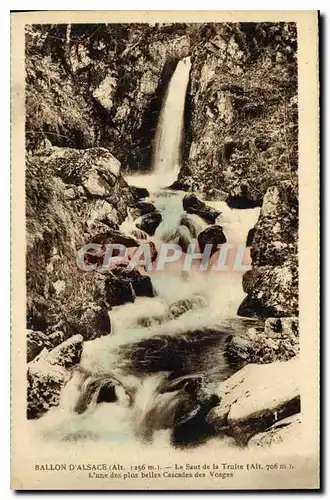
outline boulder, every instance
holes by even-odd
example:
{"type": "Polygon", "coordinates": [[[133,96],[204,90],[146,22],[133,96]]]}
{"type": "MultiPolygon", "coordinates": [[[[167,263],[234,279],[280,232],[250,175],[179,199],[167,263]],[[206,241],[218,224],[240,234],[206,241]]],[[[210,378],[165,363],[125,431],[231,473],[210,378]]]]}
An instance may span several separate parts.
{"type": "Polygon", "coordinates": [[[300,413],[296,413],[296,414],[281,420],[273,425],[264,432],[259,433],[253,436],[248,443],[249,448],[259,448],[263,448],[267,449],[276,444],[284,442],[287,447],[292,445],[296,446],[299,442],[302,436],[302,429],[301,423],[302,419],[300,413]]]}
{"type": "Polygon", "coordinates": [[[139,221],[136,223],[136,227],[144,231],[151,236],[153,236],[158,226],[161,222],[162,220],[162,216],[160,212],[156,211],[156,212],[149,213],[144,215],[140,217],[139,221]]]}
{"type": "Polygon", "coordinates": [[[239,316],[252,317],[289,317],[298,315],[298,268],[294,254],[291,261],[286,261],[282,266],[256,266],[252,267],[252,271],[249,275],[248,294],[239,307],[237,313],[239,316]]]}
{"type": "Polygon", "coordinates": [[[113,275],[105,280],[102,292],[101,291],[102,296],[105,300],[109,307],[112,307],[135,301],[136,295],[131,282],[130,278],[119,278],[113,275]]]}
{"type": "Polygon", "coordinates": [[[114,75],[110,73],[108,73],[98,86],[94,89],[92,94],[94,99],[106,110],[110,112],[113,105],[115,94],[118,84],[118,82],[114,75]]]}
{"type": "Polygon", "coordinates": [[[187,251],[189,244],[191,244],[193,240],[191,234],[189,230],[186,226],[182,225],[177,228],[177,229],[174,236],[173,237],[173,243],[179,245],[183,252],[187,252],[187,251]]]}
{"type": "Polygon", "coordinates": [[[150,195],[149,191],[146,188],[142,187],[131,186],[131,189],[137,199],[143,199],[149,197],[150,195]]]}
{"type": "Polygon", "coordinates": [[[198,199],[195,194],[187,194],[183,199],[183,206],[184,210],[188,213],[197,215],[209,223],[214,224],[217,218],[221,213],[211,207],[208,207],[205,203],[198,199]]]}
{"type": "Polygon", "coordinates": [[[71,313],[64,317],[63,321],[66,326],[66,331],[76,334],[81,334],[85,340],[93,340],[111,333],[111,324],[107,306],[104,304],[90,302],[77,307],[69,312],[71,313]]]}
{"type": "Polygon", "coordinates": [[[127,235],[121,232],[122,231],[108,229],[103,232],[96,234],[88,243],[107,244],[119,244],[124,246],[127,248],[136,247],[140,246],[138,242],[133,236],[127,235]]]}
{"type": "Polygon", "coordinates": [[[140,214],[140,215],[144,215],[153,212],[157,211],[155,207],[151,202],[139,201],[135,204],[135,207],[139,210],[140,214]]]}
{"type": "Polygon", "coordinates": [[[208,380],[201,377],[184,377],[171,381],[166,389],[172,391],[181,389],[183,396],[175,412],[174,425],[171,437],[171,441],[174,446],[185,447],[189,447],[199,445],[215,435],[213,426],[207,422],[206,416],[212,408],[219,404],[219,399],[213,392],[213,384],[208,380]]]}
{"type": "MultiPolygon", "coordinates": [[[[297,324],[293,321],[297,318],[283,318],[283,319],[292,321],[296,329],[292,329],[291,325],[284,330],[275,332],[270,329],[268,325],[261,331],[255,328],[251,328],[247,331],[245,336],[232,336],[227,338],[225,353],[228,360],[232,363],[236,363],[239,361],[262,364],[267,363],[271,363],[275,361],[286,361],[296,356],[299,352],[299,342],[297,324]]],[[[277,322],[281,323],[281,319],[269,318],[266,323],[271,320],[275,326],[277,322]]]]}
{"type": "Polygon", "coordinates": [[[300,379],[299,360],[295,357],[289,361],[283,362],[277,362],[265,365],[248,364],[224,382],[220,384],[216,393],[220,401],[219,405],[213,408],[208,414],[206,418],[209,423],[214,426],[217,433],[232,436],[240,445],[245,445],[252,436],[269,428],[275,423],[300,411],[300,379]]]}
{"type": "Polygon", "coordinates": [[[247,296],[241,304],[238,314],[250,317],[289,317],[298,315],[298,257],[297,253],[298,235],[298,207],[297,190],[294,185],[293,181],[281,181],[275,186],[269,187],[264,197],[258,220],[253,229],[253,238],[251,242],[252,271],[248,271],[248,286],[244,285],[247,296]]]}
{"type": "Polygon", "coordinates": [[[252,347],[252,343],[250,339],[246,338],[236,335],[231,335],[227,337],[225,347],[225,355],[229,362],[230,363],[235,365],[243,361],[250,362],[252,347]]]}
{"type": "Polygon", "coordinates": [[[205,228],[203,231],[199,233],[197,238],[198,242],[201,252],[203,252],[205,248],[206,244],[211,244],[212,248],[211,255],[219,250],[217,246],[227,242],[226,238],[223,232],[223,228],[218,225],[213,225],[205,228]]]}
{"type": "Polygon", "coordinates": [[[81,335],[75,335],[62,343],[54,349],[50,351],[44,349],[33,361],[28,364],[27,377],[27,418],[32,419],[41,417],[50,408],[59,404],[61,391],[69,377],[71,372],[67,371],[80,362],[82,350],[83,338],[81,335]]]}
{"type": "Polygon", "coordinates": [[[183,216],[180,221],[180,225],[183,226],[187,227],[190,233],[192,238],[196,238],[198,233],[198,231],[197,231],[195,222],[188,214],[184,216],[183,216]]]}
{"type": "Polygon", "coordinates": [[[137,269],[131,270],[127,270],[127,268],[122,266],[118,266],[118,267],[112,270],[113,274],[120,279],[129,280],[132,286],[136,296],[140,296],[153,297],[157,295],[153,287],[152,282],[150,276],[141,274],[141,272],[137,269]]]}
{"type": "Polygon", "coordinates": [[[260,201],[255,199],[250,199],[247,197],[237,195],[239,196],[231,196],[227,197],[226,202],[229,207],[233,209],[249,209],[254,208],[260,206],[260,201]]]}
{"type": "Polygon", "coordinates": [[[54,365],[63,367],[68,370],[80,362],[83,346],[83,336],[78,334],[71,337],[60,344],[49,352],[41,353],[39,357],[36,360],[36,362],[43,361],[47,361],[50,365],[54,365]]]}
{"type": "Polygon", "coordinates": [[[27,330],[27,362],[31,361],[44,349],[51,350],[66,339],[63,332],[57,331],[50,333],[44,333],[39,331],[27,330]]]}
{"type": "Polygon", "coordinates": [[[32,419],[39,418],[52,407],[58,405],[59,403],[61,391],[63,387],[68,379],[68,372],[62,367],[56,367],[45,362],[28,367],[27,376],[27,418],[32,419]]]}
{"type": "Polygon", "coordinates": [[[112,155],[108,149],[99,147],[82,150],[78,150],[73,148],[61,148],[55,147],[50,150],[47,160],[48,165],[52,170],[54,174],[62,179],[65,184],[72,184],[78,186],[83,186],[87,195],[92,196],[104,197],[111,194],[112,189],[120,172],[120,162],[112,155]]]}

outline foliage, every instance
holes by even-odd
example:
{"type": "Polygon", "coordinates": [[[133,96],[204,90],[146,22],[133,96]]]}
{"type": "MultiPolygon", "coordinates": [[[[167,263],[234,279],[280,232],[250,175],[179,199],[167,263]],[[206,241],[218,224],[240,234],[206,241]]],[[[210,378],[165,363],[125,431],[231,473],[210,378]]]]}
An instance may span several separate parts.
{"type": "Polygon", "coordinates": [[[91,106],[80,92],[72,78],[65,70],[60,60],[55,62],[47,50],[47,36],[32,26],[27,26],[26,31],[26,127],[26,145],[28,150],[42,146],[47,138],[53,145],[76,147],[87,147],[93,145],[95,138],[94,126],[91,118],[92,110],[91,106]]]}

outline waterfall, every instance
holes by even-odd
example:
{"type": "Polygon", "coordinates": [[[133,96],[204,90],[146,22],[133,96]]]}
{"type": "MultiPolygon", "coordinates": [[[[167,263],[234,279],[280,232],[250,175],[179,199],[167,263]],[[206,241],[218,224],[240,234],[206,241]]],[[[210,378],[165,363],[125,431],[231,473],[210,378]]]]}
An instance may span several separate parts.
{"type": "Polygon", "coordinates": [[[153,170],[160,176],[166,176],[177,174],[180,166],[180,150],[182,141],[184,124],[184,115],[185,99],[189,78],[189,74],[191,66],[190,57],[187,57],[179,61],[174,72],[169,84],[164,102],[162,107],[156,132],[153,156],[153,170]]]}
{"type": "MultiPolygon", "coordinates": [[[[188,271],[182,269],[182,259],[165,268],[164,272],[148,271],[155,293],[154,297],[138,296],[135,301],[112,307],[110,313],[113,333],[84,343],[80,365],[73,370],[62,393],[58,407],[54,407],[40,419],[32,424],[38,436],[76,446],[81,442],[107,443],[111,442],[149,444],[161,442],[161,446],[181,446],[183,438],[190,445],[189,436],[181,428],[185,423],[201,436],[206,424],[203,412],[214,399],[208,399],[207,390],[200,391],[199,380],[211,378],[217,383],[229,377],[236,368],[228,364],[224,352],[227,335],[243,335],[247,329],[247,321],[236,317],[237,308],[245,296],[242,287],[242,271],[198,272],[198,262],[188,271]]],[[[159,118],[154,144],[152,172],[125,176],[128,184],[147,188],[149,192],[148,200],[163,217],[154,235],[150,236],[137,228],[136,223],[139,219],[133,207],[120,227],[121,231],[144,241],[151,241],[158,251],[163,243],[177,243],[188,253],[187,244],[197,241],[197,236],[208,224],[196,214],[189,214],[183,208],[185,192],[166,189],[176,179],[180,166],[181,145],[183,137],[185,99],[191,66],[190,57],[179,60],[169,84],[159,118]]],[[[245,242],[249,230],[256,224],[260,208],[241,210],[229,208],[226,203],[206,200],[206,204],[215,207],[221,214],[221,222],[229,244],[237,245],[245,242]]]]}

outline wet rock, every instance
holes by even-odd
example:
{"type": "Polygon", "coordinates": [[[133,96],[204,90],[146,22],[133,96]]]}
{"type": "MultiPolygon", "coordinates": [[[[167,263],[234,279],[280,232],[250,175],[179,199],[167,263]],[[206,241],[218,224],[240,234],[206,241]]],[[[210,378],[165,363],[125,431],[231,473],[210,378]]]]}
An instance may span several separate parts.
{"type": "Polygon", "coordinates": [[[101,214],[103,215],[99,216],[99,221],[96,221],[104,225],[113,230],[119,230],[119,226],[117,222],[114,221],[111,215],[112,214],[101,214]]]}
{"type": "Polygon", "coordinates": [[[136,296],[141,296],[152,297],[156,296],[156,293],[154,288],[153,287],[151,279],[149,276],[139,275],[141,276],[135,276],[132,280],[132,285],[135,292],[136,296]]]}
{"type": "Polygon", "coordinates": [[[214,224],[217,217],[222,213],[210,207],[208,207],[205,203],[198,199],[195,194],[187,194],[183,199],[183,206],[184,210],[188,213],[197,215],[209,223],[214,224]]]}
{"type": "Polygon", "coordinates": [[[128,270],[124,267],[119,266],[112,271],[115,276],[122,279],[127,280],[131,283],[136,296],[154,297],[156,294],[155,290],[154,290],[150,276],[141,274],[141,272],[137,269],[132,270],[128,270]]]}
{"type": "Polygon", "coordinates": [[[140,229],[134,228],[132,231],[132,236],[138,240],[147,240],[149,237],[149,235],[144,231],[140,229]]]}
{"type": "Polygon", "coordinates": [[[136,224],[136,227],[144,231],[151,236],[153,236],[158,226],[161,222],[162,218],[162,216],[160,212],[153,212],[142,216],[136,224]]]}
{"type": "Polygon", "coordinates": [[[80,389],[78,398],[75,402],[73,409],[74,412],[78,414],[83,414],[89,409],[93,410],[98,403],[112,403],[118,401],[123,406],[129,406],[131,399],[129,392],[118,380],[105,375],[97,375],[83,369],[79,366],[73,371],[72,375],[73,381],[80,389]]]}
{"type": "Polygon", "coordinates": [[[300,372],[298,358],[289,361],[272,363],[267,365],[249,364],[221,384],[216,393],[220,400],[220,404],[211,410],[206,417],[208,423],[212,424],[218,433],[234,437],[239,444],[245,445],[252,436],[269,428],[275,423],[300,411],[300,372]]]}
{"type": "Polygon", "coordinates": [[[248,247],[252,246],[254,234],[255,234],[255,228],[251,228],[248,233],[246,241],[246,246],[248,247]]]}
{"type": "Polygon", "coordinates": [[[143,199],[150,196],[150,195],[149,191],[145,188],[141,187],[131,186],[131,189],[134,194],[137,197],[135,198],[143,199]]]}
{"type": "Polygon", "coordinates": [[[135,301],[136,295],[131,282],[130,278],[119,278],[115,276],[111,276],[105,280],[104,285],[104,289],[103,296],[109,306],[112,307],[135,301]]]}
{"type": "Polygon", "coordinates": [[[71,313],[62,320],[65,322],[67,331],[77,334],[81,334],[85,340],[93,340],[111,333],[111,324],[110,319],[106,305],[101,305],[94,303],[88,303],[77,307],[69,312],[71,313]]]}
{"type": "Polygon", "coordinates": [[[158,255],[158,253],[155,245],[154,242],[150,241],[146,241],[148,242],[143,242],[144,245],[148,245],[150,250],[151,261],[153,262],[157,259],[158,255]]]}
{"type": "Polygon", "coordinates": [[[258,200],[250,199],[243,196],[229,196],[226,200],[227,205],[231,208],[236,209],[249,209],[254,208],[260,206],[260,201],[258,200]]]}
{"type": "Polygon", "coordinates": [[[239,363],[243,361],[250,362],[252,347],[252,343],[250,339],[238,336],[229,336],[226,340],[225,351],[225,355],[227,359],[228,359],[230,363],[235,364],[239,363]]]}
{"type": "Polygon", "coordinates": [[[141,216],[152,212],[155,212],[156,210],[155,206],[152,203],[148,202],[144,202],[140,201],[135,204],[135,205],[138,210],[139,210],[141,216]]]}
{"type": "Polygon", "coordinates": [[[212,408],[219,404],[219,399],[213,392],[214,386],[202,378],[190,378],[180,377],[177,382],[174,380],[170,382],[171,390],[179,390],[181,385],[185,395],[176,410],[173,429],[171,439],[173,445],[181,447],[190,447],[199,445],[215,435],[215,428],[206,420],[206,416],[212,408]]]}
{"type": "Polygon", "coordinates": [[[190,215],[186,215],[182,217],[180,221],[180,225],[187,227],[190,233],[192,238],[196,238],[198,234],[202,229],[202,225],[197,223],[197,221],[190,215]]]}
{"type": "Polygon", "coordinates": [[[189,230],[186,226],[180,225],[182,226],[179,226],[175,233],[172,240],[174,244],[176,244],[181,248],[183,252],[187,252],[189,245],[193,242],[191,234],[189,230]]]}
{"type": "Polygon", "coordinates": [[[83,337],[80,335],[75,335],[64,342],[51,351],[43,350],[33,361],[28,364],[27,379],[27,418],[32,419],[41,417],[50,408],[59,404],[61,390],[70,376],[68,370],[80,362],[82,350],[83,337]]]}
{"type": "Polygon", "coordinates": [[[168,185],[168,189],[180,191],[185,190],[185,187],[183,183],[179,181],[174,181],[169,187],[168,185]]]}
{"type": "Polygon", "coordinates": [[[174,319],[179,317],[186,312],[192,309],[206,307],[208,301],[201,295],[196,295],[192,297],[193,298],[180,300],[170,304],[168,314],[169,318],[174,319]]]}
{"type": "Polygon", "coordinates": [[[219,247],[217,246],[227,242],[226,238],[223,232],[223,228],[218,225],[207,226],[201,233],[198,234],[197,240],[202,253],[203,252],[207,244],[211,244],[212,248],[211,255],[217,251],[218,251],[219,247]]]}

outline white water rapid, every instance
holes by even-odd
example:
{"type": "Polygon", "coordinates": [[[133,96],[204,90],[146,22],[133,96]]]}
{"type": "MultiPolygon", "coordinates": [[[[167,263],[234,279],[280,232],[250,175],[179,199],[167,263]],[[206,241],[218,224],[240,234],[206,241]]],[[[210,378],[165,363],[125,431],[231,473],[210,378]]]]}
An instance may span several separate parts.
{"type": "MultiPolygon", "coordinates": [[[[196,413],[188,388],[190,379],[205,378],[218,382],[228,377],[233,371],[223,355],[225,338],[230,334],[246,331],[250,322],[236,316],[236,311],[244,296],[242,288],[242,271],[233,270],[213,272],[200,272],[197,265],[189,271],[182,272],[182,261],[177,261],[161,272],[149,272],[157,295],[153,298],[139,297],[134,302],[115,307],[109,312],[113,334],[85,343],[80,367],[74,371],[63,392],[60,406],[52,409],[42,418],[32,423],[38,434],[66,445],[87,441],[91,443],[138,442],[149,446],[160,441],[168,447],[191,438],[173,437],[173,430],[179,417],[180,425],[196,413]],[[93,394],[91,387],[97,387],[93,394]],[[182,417],[180,408],[184,408],[182,417]]],[[[179,62],[170,82],[161,114],[156,135],[153,169],[150,174],[127,176],[126,181],[131,185],[147,187],[151,196],[145,200],[153,203],[163,217],[153,237],[147,237],[159,249],[162,242],[195,242],[197,234],[208,225],[198,215],[189,215],[183,209],[182,200],[186,193],[163,189],[176,179],[180,164],[185,96],[189,78],[190,58],[179,62]]],[[[231,209],[223,202],[204,201],[221,212],[216,222],[222,225],[228,243],[235,245],[245,243],[248,231],[253,227],[258,217],[259,209],[231,209]]],[[[123,232],[131,235],[137,227],[132,213],[120,227],[123,232]]]]}

